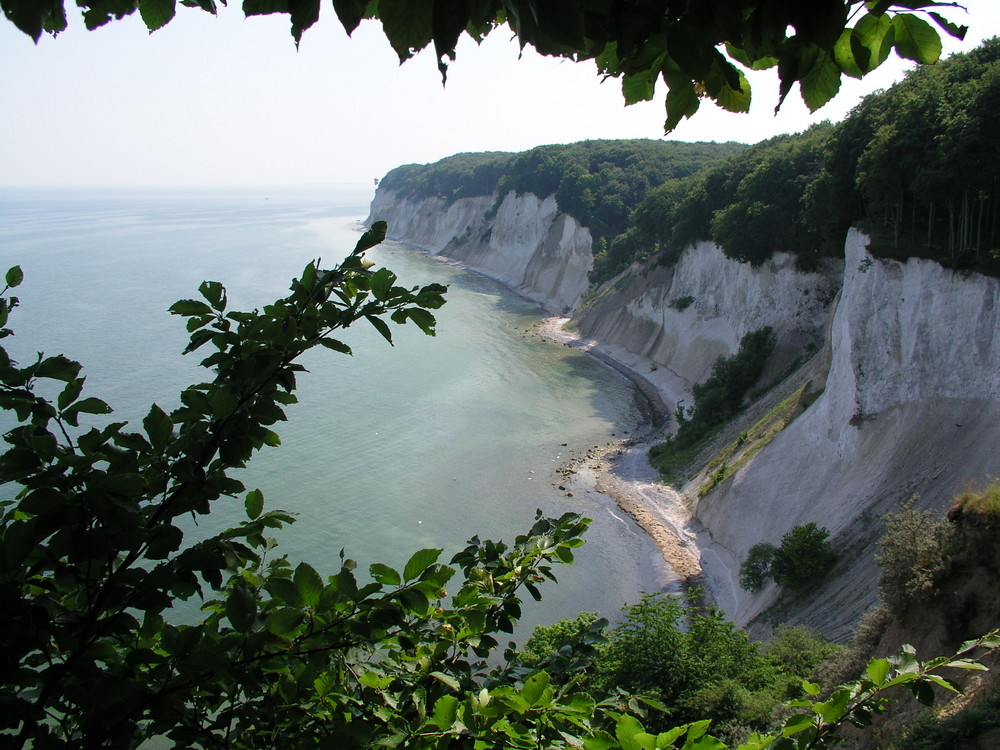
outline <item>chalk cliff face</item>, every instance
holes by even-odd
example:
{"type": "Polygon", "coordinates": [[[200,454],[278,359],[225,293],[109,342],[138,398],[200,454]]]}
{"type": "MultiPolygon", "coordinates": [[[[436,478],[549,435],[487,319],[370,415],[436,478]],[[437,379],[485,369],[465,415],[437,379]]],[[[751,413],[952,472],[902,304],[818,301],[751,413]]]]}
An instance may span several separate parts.
{"type": "Polygon", "coordinates": [[[733,571],[753,544],[763,541],[775,544],[794,526],[812,521],[831,530],[831,540],[844,550],[828,585],[805,599],[787,619],[822,629],[827,635],[843,638],[860,615],[876,601],[874,544],[881,530],[877,518],[914,494],[920,494],[919,507],[943,509],[962,487],[1000,473],[1000,282],[977,274],[961,275],[924,259],[905,262],[875,260],[866,252],[866,237],[853,232],[848,236],[843,290],[832,320],[829,346],[831,363],[824,394],[751,462],[697,504],[696,515],[709,531],[702,539],[703,553],[721,605],[741,624],[748,624],[777,597],[775,587],[753,596],[740,590],[733,571]]]}
{"type": "Polygon", "coordinates": [[[762,541],[776,544],[794,526],[810,522],[828,528],[841,556],[828,581],[814,591],[783,598],[782,611],[774,619],[813,626],[829,637],[846,639],[860,615],[877,600],[875,549],[881,530],[880,516],[917,493],[920,507],[942,509],[962,487],[1000,474],[1000,285],[996,279],[949,271],[930,261],[912,259],[906,263],[872,259],[860,233],[849,234],[843,263],[831,263],[813,274],[796,271],[792,257],[779,254],[758,269],[728,259],[708,242],[687,249],[673,267],[633,267],[581,301],[591,263],[590,232],[559,212],[553,198],[506,195],[491,218],[492,196],[459,201],[449,206],[437,201],[409,203],[379,192],[370,219],[388,218],[391,236],[458,259],[560,312],[571,309],[581,334],[596,340],[654,382],[669,370],[675,397],[689,397],[691,384],[705,380],[717,356],[735,353],[742,335],[766,325],[774,328],[779,342],[767,381],[818,349],[809,366],[814,388],[825,388],[819,398],[746,465],[698,501],[691,487],[698,543],[707,583],[721,606],[738,623],[767,631],[765,611],[780,598],[775,585],[751,596],[738,586],[738,567],[751,546],[762,541]]]}
{"type": "Polygon", "coordinates": [[[385,218],[389,223],[388,237],[460,260],[473,269],[497,279],[516,291],[540,303],[553,312],[567,312],[575,307],[588,285],[587,275],[592,266],[593,253],[590,232],[568,215],[560,213],[554,197],[540,199],[532,194],[506,194],[493,214],[494,195],[461,199],[449,205],[437,198],[418,201],[398,200],[393,193],[379,190],[373,202],[368,222],[385,218]]]}
{"type": "Polygon", "coordinates": [[[830,306],[840,285],[840,263],[832,263],[821,273],[803,273],[796,270],[793,256],[780,253],[758,268],[729,259],[715,245],[706,242],[687,249],[674,267],[632,268],[610,283],[599,298],[581,308],[576,316],[582,334],[608,344],[619,345],[673,371],[690,385],[706,379],[716,358],[736,353],[742,336],[768,325],[775,331],[777,343],[774,367],[781,371],[807,348],[821,346],[830,306]]]}

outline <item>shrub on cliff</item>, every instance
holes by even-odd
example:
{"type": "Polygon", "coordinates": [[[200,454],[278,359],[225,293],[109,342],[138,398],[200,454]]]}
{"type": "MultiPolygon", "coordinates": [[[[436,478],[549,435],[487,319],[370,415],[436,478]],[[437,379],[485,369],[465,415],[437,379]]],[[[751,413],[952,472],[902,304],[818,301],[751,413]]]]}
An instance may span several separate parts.
{"type": "Polygon", "coordinates": [[[944,571],[954,535],[954,531],[947,519],[927,511],[918,510],[915,506],[916,498],[912,498],[895,513],[883,517],[884,529],[876,559],[880,567],[879,589],[882,602],[895,611],[901,611],[910,604],[917,603],[932,592],[938,576],[944,571]]]}
{"type": "Polygon", "coordinates": [[[828,570],[835,560],[835,555],[827,539],[830,533],[827,529],[818,527],[815,523],[811,522],[804,525],[795,527],[783,537],[771,566],[771,574],[777,584],[785,586],[800,586],[815,580],[828,570]]]}
{"type": "Polygon", "coordinates": [[[764,542],[760,542],[751,547],[746,558],[740,568],[739,574],[741,587],[748,591],[755,592],[760,591],[771,577],[771,567],[778,550],[775,546],[764,542]]]}
{"type": "Polygon", "coordinates": [[[739,410],[747,393],[758,381],[775,344],[775,336],[769,326],[744,334],[737,353],[729,357],[719,357],[713,365],[711,374],[706,381],[693,387],[694,405],[687,412],[680,405],[674,413],[679,425],[676,434],[663,443],[652,448],[649,453],[651,462],[665,476],[677,470],[690,455],[691,451],[718,427],[732,418],[739,410]]]}
{"type": "Polygon", "coordinates": [[[830,532],[812,522],[794,528],[783,537],[779,548],[763,542],[752,546],[740,569],[740,584],[747,591],[759,591],[769,577],[782,586],[799,586],[811,582],[823,574],[834,562],[835,556],[827,539],[830,532]]]}

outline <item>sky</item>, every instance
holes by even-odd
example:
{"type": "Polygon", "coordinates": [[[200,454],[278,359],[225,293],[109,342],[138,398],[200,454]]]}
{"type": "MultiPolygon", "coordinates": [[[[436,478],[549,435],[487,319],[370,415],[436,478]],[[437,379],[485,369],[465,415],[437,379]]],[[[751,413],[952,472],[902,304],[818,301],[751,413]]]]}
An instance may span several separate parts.
{"type": "MultiPolygon", "coordinates": [[[[600,81],[592,62],[574,63],[523,52],[503,31],[495,31],[480,47],[465,37],[443,88],[432,52],[426,51],[401,66],[377,24],[367,21],[349,39],[327,3],[318,24],[306,32],[297,51],[283,15],[244,19],[236,1],[215,16],[178,5],[178,16],[164,28],[150,35],[137,15],[88,33],[69,2],[71,27],[57,38],[44,37],[38,45],[0,18],[0,186],[294,187],[338,183],[369,184],[399,164],[431,162],[462,151],[520,151],[539,145],[602,138],[662,138],[664,90],[652,101],[624,107],[617,80],[600,81]]],[[[861,82],[845,78],[840,96],[811,116],[794,89],[776,117],[777,81],[775,72],[753,74],[754,99],[749,115],[726,113],[707,103],[668,137],[684,141],[757,141],[783,132],[796,132],[824,119],[839,121],[867,92],[893,84],[911,64],[894,58],[861,82]]],[[[1000,33],[1000,1],[966,0],[968,15],[954,9],[946,15],[971,27],[965,43],[944,36],[946,52],[961,51],[1000,33]]]]}

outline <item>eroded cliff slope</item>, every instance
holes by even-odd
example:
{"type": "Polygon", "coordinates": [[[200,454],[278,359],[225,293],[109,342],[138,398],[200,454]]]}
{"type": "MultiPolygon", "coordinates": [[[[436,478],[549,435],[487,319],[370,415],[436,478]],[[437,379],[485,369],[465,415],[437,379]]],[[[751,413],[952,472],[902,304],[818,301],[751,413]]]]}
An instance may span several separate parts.
{"type": "Polygon", "coordinates": [[[571,312],[580,331],[657,385],[669,377],[668,400],[690,397],[690,386],[705,379],[717,357],[734,354],[745,332],[772,326],[779,345],[760,386],[785,378],[786,389],[808,378],[812,389],[823,391],[808,408],[735,473],[699,498],[702,479],[685,488],[695,517],[691,524],[708,584],[718,603],[738,622],[764,634],[773,622],[806,623],[841,641],[876,597],[874,547],[881,530],[879,517],[916,493],[921,507],[942,509],[958,489],[1000,473],[1000,293],[997,279],[947,270],[932,261],[912,259],[906,263],[871,258],[864,235],[850,232],[843,262],[826,262],[818,272],[798,272],[793,257],[779,254],[756,268],[728,258],[710,242],[690,247],[670,266],[636,264],[598,289],[587,290],[592,248],[588,230],[560,211],[554,199],[525,194],[462,199],[448,206],[438,199],[410,203],[379,191],[369,219],[388,219],[391,237],[460,260],[559,313],[571,312]],[[753,596],[739,589],[737,570],[749,547],[761,541],[776,543],[794,526],[811,521],[830,529],[841,557],[823,585],[790,595],[772,586],[753,596]]]}
{"type": "Polygon", "coordinates": [[[696,515],[709,532],[703,541],[721,605],[741,624],[748,624],[778,598],[777,586],[752,596],[740,590],[731,572],[754,543],[776,543],[794,526],[812,521],[831,530],[831,539],[842,554],[827,583],[799,596],[794,604],[768,617],[815,626],[831,637],[845,638],[855,621],[876,600],[875,542],[881,532],[879,517],[916,493],[919,507],[944,510],[958,490],[1000,473],[1000,286],[996,279],[946,270],[932,261],[912,259],[905,263],[872,259],[866,249],[867,238],[853,231],[847,241],[843,290],[833,316],[830,338],[830,367],[823,394],[753,460],[697,503],[696,515]]]}

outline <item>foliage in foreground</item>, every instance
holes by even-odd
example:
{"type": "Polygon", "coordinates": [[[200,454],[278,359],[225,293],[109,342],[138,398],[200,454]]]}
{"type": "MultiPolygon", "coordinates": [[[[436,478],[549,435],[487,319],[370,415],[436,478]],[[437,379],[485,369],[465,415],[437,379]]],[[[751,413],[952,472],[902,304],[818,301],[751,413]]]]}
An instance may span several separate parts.
{"type": "MultiPolygon", "coordinates": [[[[706,97],[728,111],[747,112],[752,92],[743,70],[777,67],[782,101],[797,82],[806,105],[814,112],[838,93],[843,75],[860,78],[880,66],[891,54],[923,64],[936,63],[943,49],[937,28],[961,39],[967,30],[935,12],[950,4],[932,0],[887,1],[837,0],[806,4],[793,0],[704,0],[697,4],[626,3],[603,0],[544,2],[537,0],[481,0],[477,2],[332,0],[341,26],[350,34],[366,19],[381,20],[382,30],[402,62],[431,44],[444,79],[463,33],[478,42],[497,27],[543,54],[574,60],[595,60],[600,76],[621,78],[625,104],[652,99],[660,79],[667,88],[665,130],[669,132],[685,117],[692,116],[706,97]]],[[[87,27],[93,29],[138,11],[150,32],[172,21],[178,7],[170,0],[78,0],[87,27]]],[[[56,35],[68,26],[63,0],[1,0],[5,17],[37,41],[44,31],[56,35]]],[[[249,0],[242,5],[245,15],[288,14],[295,43],[320,17],[320,0],[256,2],[249,0]]],[[[193,0],[181,4],[216,13],[216,0],[193,0]]]]}
{"type": "MultiPolygon", "coordinates": [[[[367,321],[392,340],[384,317],[434,333],[433,309],[443,304],[442,286],[405,289],[387,269],[372,270],[361,254],[385,235],[383,224],[365,235],[352,255],[331,271],[309,264],[287,297],[257,312],[227,312],[225,288],[211,281],[200,286],[203,300],[181,300],[170,311],[187,319],[191,352],[207,346],[211,379],[183,390],[180,407],[168,414],[154,403],[137,432],[121,422],[81,425],[81,417],[112,413],[102,400],[84,396],[80,365],[56,354],[19,365],[0,347],[0,404],[19,424],[3,436],[10,447],[0,458],[0,478],[5,494],[0,522],[1,675],[0,745],[7,747],[136,747],[155,736],[181,747],[485,747],[688,748],[723,748],[701,720],[653,735],[644,729],[638,699],[616,690],[609,695],[587,693],[561,652],[542,660],[543,670],[485,661],[519,617],[522,590],[534,596],[555,563],[570,563],[588,522],[572,513],[557,519],[540,518],[510,545],[475,538],[446,565],[438,562],[442,550],[417,550],[400,571],[374,563],[362,579],[342,554],[337,572],[324,578],[310,565],[277,554],[271,532],[294,520],[285,512],[264,510],[264,497],[227,475],[263,447],[279,443],[270,426],[284,419],[282,407],[294,402],[299,355],[316,346],[348,352],[331,334],[356,322],[367,321]],[[243,496],[247,520],[204,540],[187,541],[177,519],[211,512],[214,502],[243,496]],[[203,620],[187,625],[170,622],[173,603],[194,597],[202,600],[203,620]]],[[[967,644],[956,657],[920,665],[911,655],[871,663],[866,678],[819,702],[815,685],[778,736],[753,736],[742,748],[824,747],[832,742],[838,727],[884,709],[883,691],[902,684],[926,700],[931,684],[950,686],[936,672],[944,667],[982,668],[966,656],[989,640],[967,644]]],[[[6,322],[18,299],[0,295],[0,339],[12,334],[6,322]]],[[[7,272],[5,294],[23,280],[16,267],[7,272]]],[[[622,659],[641,656],[625,644],[622,659]]],[[[629,637],[649,641],[638,626],[629,637]]],[[[593,632],[578,641],[593,649],[593,632]]]]}
{"type": "MultiPolygon", "coordinates": [[[[781,628],[763,650],[717,610],[701,607],[697,591],[683,597],[646,595],[640,603],[623,608],[623,620],[610,627],[594,613],[583,613],[576,618],[538,627],[516,657],[519,663],[540,669],[553,654],[563,654],[562,664],[572,668],[558,674],[573,677],[584,690],[597,696],[623,692],[643,696],[658,709],[649,713],[645,723],[649,729],[664,730],[681,723],[709,719],[729,737],[741,737],[772,728],[772,712],[788,699],[802,696],[801,681],[838,647],[805,628],[781,628]],[[581,658],[581,645],[590,642],[596,629],[605,637],[587,652],[591,658],[581,658]]],[[[552,673],[551,660],[546,668],[552,673]]]]}

